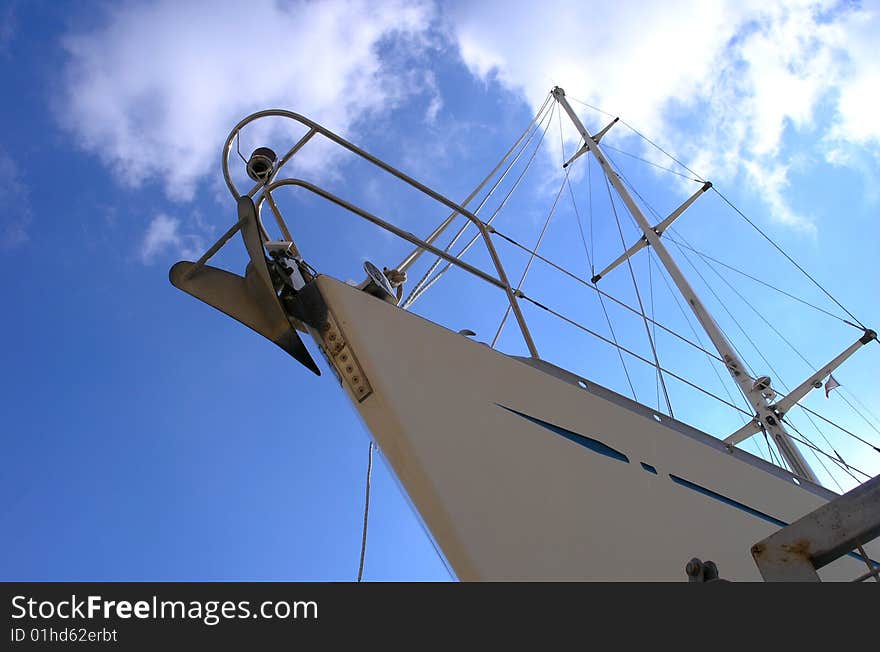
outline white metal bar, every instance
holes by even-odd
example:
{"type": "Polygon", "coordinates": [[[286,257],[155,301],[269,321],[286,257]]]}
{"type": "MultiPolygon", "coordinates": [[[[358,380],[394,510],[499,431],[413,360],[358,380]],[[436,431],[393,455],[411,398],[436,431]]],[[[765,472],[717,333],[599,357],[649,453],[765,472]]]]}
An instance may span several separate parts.
{"type": "Polygon", "coordinates": [[[619,117],[615,117],[609,124],[592,137],[592,140],[596,143],[600,142],[606,133],[619,121],[619,117]]]}
{"type": "Polygon", "coordinates": [[[191,269],[185,274],[187,279],[196,272],[214,255],[241,229],[243,222],[239,220],[231,227],[196,261],[191,269]]]}
{"type": "MultiPolygon", "coordinates": [[[[584,154],[589,152],[589,146],[584,145],[567,161],[563,164],[562,168],[566,168],[577,159],[584,154]]],[[[605,134],[618,122],[619,118],[615,118],[608,125],[599,132],[593,136],[594,142],[598,143],[605,134]]]]}
{"type": "Polygon", "coordinates": [[[750,422],[746,424],[722,441],[727,444],[736,445],[760,431],[760,426],[757,420],[753,418],[750,422]]]}
{"type": "Polygon", "coordinates": [[[566,99],[564,91],[557,86],[551,93],[567,113],[600,165],[602,170],[621,198],[641,229],[649,244],[653,247],[672,278],[721,356],[734,380],[740,387],[761,421],[771,433],[782,454],[797,474],[816,483],[816,476],[785,430],[780,418],[776,415],[760,392],[754,387],[743,363],[670,254],[661,240],[622,183],[618,175],[612,168],[596,142],[590,136],[583,124],[566,99]]]}
{"type": "MultiPolygon", "coordinates": [[[[652,228],[658,237],[688,208],[706,191],[712,187],[712,183],[707,181],[700,190],[696,192],[666,218],[652,228]]],[[[603,270],[591,279],[594,284],[608,273],[630,257],[648,245],[648,238],[644,237],[632,246],[622,255],[603,270]]]]}
{"type": "Polygon", "coordinates": [[[611,271],[624,262],[629,258],[639,251],[647,247],[648,243],[647,239],[643,237],[628,249],[624,253],[611,263],[604,269],[592,277],[591,281],[595,283],[605,276],[611,271]]]}
{"type": "Polygon", "coordinates": [[[712,186],[711,182],[707,181],[704,185],[666,218],[653,227],[658,236],[662,236],[663,232],[688,208],[705,192],[709,190],[712,186]]]}
{"type": "MultiPolygon", "coordinates": [[[[516,318],[524,340],[532,358],[540,359],[538,353],[513,290],[510,285],[500,259],[483,222],[470,211],[446,197],[310,119],[300,114],[282,109],[269,109],[254,113],[240,121],[230,133],[224,146],[222,162],[224,178],[231,192],[237,200],[240,196],[229,172],[229,158],[234,138],[245,125],[264,117],[275,116],[291,119],[306,126],[311,129],[295,147],[301,147],[315,133],[319,133],[331,141],[373,164],[473,222],[480,232],[501,281],[500,287],[504,289],[516,318]]],[[[384,227],[420,247],[426,244],[414,236],[383,222],[384,227]]],[[[424,247],[430,251],[448,260],[455,260],[434,247],[424,247]]],[[[320,190],[314,185],[299,181],[295,184],[306,187],[315,192],[320,190]]],[[[282,184],[278,182],[270,184],[272,188],[282,184]]],[[[287,159],[295,153],[292,149],[287,159]]],[[[344,207],[352,206],[345,201],[344,207]]],[[[463,265],[460,261],[456,260],[456,264],[463,265]]],[[[248,193],[253,194],[258,188],[248,193]]]]}
{"type": "Polygon", "coordinates": [[[297,186],[310,191],[360,216],[370,222],[393,233],[399,237],[434,254],[503,289],[507,296],[530,354],[535,360],[540,358],[517,300],[517,293],[510,285],[502,264],[484,223],[471,213],[462,207],[460,209],[462,215],[473,222],[483,237],[485,244],[498,275],[497,279],[445,252],[421,240],[412,234],[403,230],[315,185],[300,179],[287,178],[268,185],[267,189],[271,190],[283,186],[297,186]]]}
{"type": "Polygon", "coordinates": [[[562,167],[566,168],[573,162],[577,159],[584,154],[589,152],[589,148],[587,146],[583,146],[575,152],[569,160],[564,163],[562,167]]]}
{"type": "Polygon", "coordinates": [[[774,407],[780,415],[784,415],[806,395],[813,389],[821,385],[821,380],[830,374],[859,349],[872,340],[876,338],[876,333],[869,330],[858,340],[827,364],[821,368],[787,395],[775,403],[774,407]]]}
{"type": "Polygon", "coordinates": [[[286,241],[291,242],[292,246],[293,246],[295,255],[300,256],[293,241],[292,237],[274,200],[267,186],[263,192],[264,195],[269,204],[278,225],[286,241]]]}

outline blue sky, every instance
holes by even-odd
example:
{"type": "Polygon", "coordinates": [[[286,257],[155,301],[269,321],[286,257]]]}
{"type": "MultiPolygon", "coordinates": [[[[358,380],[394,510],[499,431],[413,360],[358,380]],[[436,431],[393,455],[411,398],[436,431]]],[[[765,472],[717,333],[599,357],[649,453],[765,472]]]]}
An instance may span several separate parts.
{"type": "MultiPolygon", "coordinates": [[[[880,24],[878,3],[680,3],[674,10],[641,4],[543,3],[540,13],[526,3],[141,3],[7,2],[0,7],[0,69],[4,83],[0,145],[0,263],[8,309],[0,328],[4,342],[2,396],[4,459],[0,578],[26,580],[353,580],[357,572],[368,434],[330,374],[316,379],[254,333],[169,286],[166,269],[180,258],[194,259],[233,221],[235,208],[220,176],[219,153],[231,126],[249,112],[272,106],[303,112],[454,199],[464,198],[523,130],[553,84],[566,88],[569,96],[619,115],[718,187],[865,324],[880,325],[876,283],[880,117],[876,114],[880,69],[873,52],[880,24]]],[[[821,365],[857,338],[858,331],[730,272],[720,274],[669,246],[750,366],[794,387],[810,369],[725,283],[726,279],[814,365],[821,365]],[[779,374],[770,371],[736,325],[740,324],[779,374]]],[[[712,194],[708,193],[667,234],[838,315],[841,311],[712,194]]],[[[366,580],[449,579],[449,574],[379,453],[374,469],[366,580]]],[[[306,259],[323,273],[359,281],[363,259],[390,266],[409,248],[314,200],[291,192],[282,205],[306,259]]],[[[295,171],[417,233],[427,234],[446,213],[328,146],[305,151],[295,171]]],[[[554,118],[531,174],[498,217],[498,230],[533,246],[562,178],[559,162],[576,147],[571,128],[554,118]]],[[[849,393],[812,394],[805,403],[874,443],[880,442],[876,344],[871,344],[834,375],[849,393]],[[848,409],[844,395],[871,423],[848,409]]],[[[614,350],[526,306],[541,356],[625,394],[631,391],[614,350]]],[[[413,310],[457,330],[469,327],[490,341],[503,311],[503,296],[452,271],[413,310]]],[[[575,197],[597,267],[619,255],[622,245],[602,181],[583,157],[570,173],[575,197]]],[[[608,328],[594,295],[536,262],[523,289],[604,334],[608,328]]],[[[696,185],[609,149],[650,205],[665,215],[696,185]]],[[[587,278],[589,271],[571,200],[564,194],[540,251],[587,278]]],[[[675,416],[723,437],[741,424],[733,411],[668,381],[675,416]]],[[[804,435],[872,476],[880,472],[877,453],[836,430],[792,415],[804,435]]],[[[633,261],[643,299],[654,298],[656,319],[693,337],[661,277],[644,252],[633,261]]],[[[724,385],[704,359],[660,334],[657,347],[662,364],[725,397],[724,385]]],[[[620,124],[604,141],[610,146],[678,171],[682,170],[620,124]]],[[[609,307],[617,336],[628,348],[650,356],[641,319],[609,307]]],[[[627,360],[638,400],[657,406],[656,378],[650,369],[627,360]]],[[[603,289],[635,305],[629,273],[623,266],[602,282],[603,289]]],[[[290,134],[278,124],[242,138],[242,149],[288,141],[290,134]]],[[[517,280],[527,259],[510,246],[498,243],[512,279],[517,280]]],[[[841,473],[825,474],[815,456],[807,455],[829,489],[850,488],[854,481],[841,473]]],[[[525,353],[512,320],[498,340],[501,351],[525,353]]],[[[240,273],[245,254],[234,244],[217,261],[240,273]]],[[[573,102],[593,131],[608,118],[573,102]]],[[[767,457],[764,441],[748,441],[743,448],[767,457]]],[[[621,212],[627,245],[638,236],[621,212]]],[[[467,260],[487,264],[478,246],[467,260]]]]}

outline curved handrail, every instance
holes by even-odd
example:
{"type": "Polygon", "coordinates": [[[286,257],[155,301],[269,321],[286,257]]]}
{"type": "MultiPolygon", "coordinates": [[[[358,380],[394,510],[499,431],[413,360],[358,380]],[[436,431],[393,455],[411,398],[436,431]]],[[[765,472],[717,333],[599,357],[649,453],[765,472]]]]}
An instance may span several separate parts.
{"type": "MultiPolygon", "coordinates": [[[[267,185],[266,189],[270,192],[280,187],[287,186],[301,187],[365,219],[371,223],[392,233],[418,247],[423,248],[430,253],[434,254],[500,288],[505,289],[504,282],[440,249],[431,245],[409,232],[403,230],[386,221],[316,185],[301,179],[286,178],[267,185]]],[[[263,203],[268,197],[264,195],[259,198],[256,205],[258,218],[261,222],[261,211],[263,203]]]]}
{"type": "MultiPolygon", "coordinates": [[[[370,162],[414,188],[462,215],[477,227],[489,253],[498,275],[495,279],[469,265],[464,268],[486,280],[503,288],[518,323],[522,335],[532,357],[539,358],[535,345],[517,301],[515,291],[511,286],[485,224],[469,210],[450,199],[419,182],[319,124],[299,114],[281,109],[268,109],[251,114],[239,122],[230,133],[223,148],[222,165],[224,178],[228,187],[236,200],[241,196],[231,177],[229,163],[233,141],[246,125],[264,117],[280,117],[287,118],[307,126],[309,130],[280,160],[272,177],[317,133],[370,162]]],[[[257,183],[247,194],[252,196],[265,186],[270,193],[273,188],[285,185],[298,185],[314,192],[341,206],[419,246],[460,266],[466,265],[429,244],[366,212],[336,197],[305,181],[285,179],[277,182],[272,181],[268,184],[257,183]],[[285,184],[284,181],[298,181],[292,184],[285,184]]]]}

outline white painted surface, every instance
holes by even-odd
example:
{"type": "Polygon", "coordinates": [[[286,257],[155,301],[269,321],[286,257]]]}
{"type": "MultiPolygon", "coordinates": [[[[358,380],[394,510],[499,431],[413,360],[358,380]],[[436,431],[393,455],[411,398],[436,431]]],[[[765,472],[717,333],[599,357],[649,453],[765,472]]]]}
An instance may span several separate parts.
{"type": "MultiPolygon", "coordinates": [[[[607,390],[587,391],[570,382],[381,301],[328,277],[319,277],[319,287],[374,390],[372,395],[355,405],[460,580],[686,580],[684,566],[691,557],[715,560],[724,579],[760,581],[760,576],[749,552],[751,545],[779,529],[770,522],[671,481],[671,473],[789,523],[824,503],[829,493],[798,486],[785,475],[772,472],[746,453],[729,454],[714,439],[710,444],[655,420],[651,411],[609,400],[607,390]],[[604,456],[502,408],[498,404],[606,444],[628,456],[629,464],[604,456]],[[642,469],[641,461],[656,468],[656,476],[642,469]]],[[[824,579],[850,579],[864,572],[865,564],[846,556],[820,572],[824,579]]],[[[880,554],[876,543],[868,551],[876,559],[880,554]]]]}

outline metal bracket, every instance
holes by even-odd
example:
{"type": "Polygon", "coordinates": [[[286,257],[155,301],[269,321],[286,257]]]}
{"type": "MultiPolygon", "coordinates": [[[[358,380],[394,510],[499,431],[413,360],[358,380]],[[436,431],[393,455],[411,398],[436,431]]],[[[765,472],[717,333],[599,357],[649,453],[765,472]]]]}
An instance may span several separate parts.
{"type": "MultiPolygon", "coordinates": [[[[880,535],[880,475],[848,492],[838,497],[754,545],[750,551],[765,581],[820,581],[817,570],[880,535]]],[[[869,566],[874,565],[870,559],[864,559],[869,566]]]]}
{"type": "Polygon", "coordinates": [[[693,558],[687,564],[685,568],[689,583],[704,583],[716,581],[724,582],[727,580],[722,580],[719,576],[719,572],[716,564],[708,559],[704,562],[697,558],[693,558]]]}
{"type": "Polygon", "coordinates": [[[371,395],[373,391],[370,383],[347,341],[332,312],[328,310],[326,319],[320,329],[320,333],[323,346],[328,358],[338,374],[340,379],[350,390],[358,402],[361,402],[371,395]]]}

